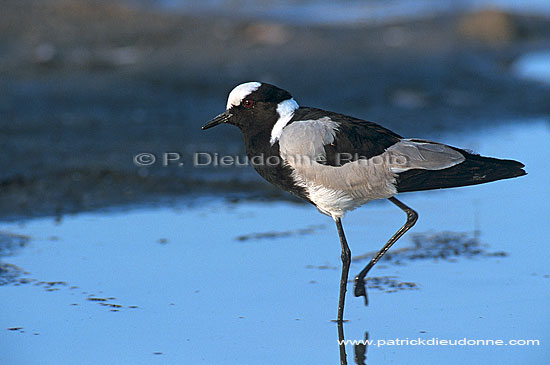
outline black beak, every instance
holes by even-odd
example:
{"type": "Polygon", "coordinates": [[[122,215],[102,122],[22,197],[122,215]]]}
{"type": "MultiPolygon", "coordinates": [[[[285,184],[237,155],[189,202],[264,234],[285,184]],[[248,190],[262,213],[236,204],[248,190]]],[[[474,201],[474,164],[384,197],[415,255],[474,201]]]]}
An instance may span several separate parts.
{"type": "Polygon", "coordinates": [[[202,130],[205,130],[220,124],[225,123],[232,117],[232,114],[228,112],[230,111],[225,111],[217,116],[207,123],[202,127],[202,130]]]}

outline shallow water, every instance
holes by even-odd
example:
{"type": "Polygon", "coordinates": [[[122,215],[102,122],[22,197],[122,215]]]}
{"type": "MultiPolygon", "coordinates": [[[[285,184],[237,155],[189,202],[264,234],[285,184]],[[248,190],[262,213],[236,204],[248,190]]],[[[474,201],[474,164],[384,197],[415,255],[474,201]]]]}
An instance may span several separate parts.
{"type": "MultiPolygon", "coordinates": [[[[178,202],[169,207],[143,207],[131,210],[66,216],[60,222],[48,217],[0,224],[3,310],[0,319],[0,363],[13,364],[106,363],[148,364],[153,363],[305,363],[336,364],[339,360],[336,325],[329,320],[336,318],[341,253],[334,223],[308,205],[279,202],[251,202],[231,203],[202,197],[192,202],[178,202]]],[[[413,233],[455,232],[480,242],[481,255],[458,254],[444,259],[433,256],[380,262],[370,275],[415,284],[412,288],[393,291],[391,285],[381,283],[383,290],[369,289],[370,306],[348,292],[344,326],[346,339],[363,340],[367,331],[370,340],[411,339],[540,340],[541,346],[369,346],[366,351],[367,363],[456,363],[542,364],[548,359],[550,271],[547,264],[550,247],[547,237],[549,184],[546,158],[550,155],[550,123],[544,120],[482,131],[474,135],[439,136],[438,140],[474,150],[482,154],[520,160],[526,164],[527,177],[446,191],[404,194],[400,199],[420,212],[419,222],[394,248],[413,247],[413,233]]],[[[343,222],[354,257],[376,250],[404,222],[404,214],[387,202],[373,203],[348,214],[343,222]]],[[[353,262],[350,275],[355,275],[367,261],[353,262]]],[[[354,364],[354,347],[348,345],[348,362],[354,364]]]]}
{"type": "Polygon", "coordinates": [[[522,1],[512,0],[407,0],[360,1],[356,0],[337,1],[317,0],[313,1],[279,0],[270,2],[249,0],[234,0],[230,1],[216,0],[208,0],[199,2],[182,0],[162,0],[153,2],[155,6],[171,10],[178,10],[188,13],[209,13],[254,18],[264,18],[299,24],[335,24],[358,23],[380,23],[402,19],[431,16],[455,12],[473,11],[490,8],[500,9],[512,12],[541,15],[550,13],[550,4],[545,0],[526,0],[522,1]]]}

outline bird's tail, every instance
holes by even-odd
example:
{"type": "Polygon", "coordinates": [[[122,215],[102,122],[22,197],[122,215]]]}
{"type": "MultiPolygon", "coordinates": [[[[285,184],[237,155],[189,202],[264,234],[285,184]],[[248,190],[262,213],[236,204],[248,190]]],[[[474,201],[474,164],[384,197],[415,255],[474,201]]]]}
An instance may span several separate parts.
{"type": "Polygon", "coordinates": [[[397,188],[398,192],[407,192],[457,187],[480,184],[498,180],[511,178],[526,175],[523,164],[517,161],[492,158],[473,154],[458,148],[451,147],[465,156],[465,161],[452,167],[440,170],[433,170],[415,169],[406,171],[398,174],[397,181],[397,188]]]}

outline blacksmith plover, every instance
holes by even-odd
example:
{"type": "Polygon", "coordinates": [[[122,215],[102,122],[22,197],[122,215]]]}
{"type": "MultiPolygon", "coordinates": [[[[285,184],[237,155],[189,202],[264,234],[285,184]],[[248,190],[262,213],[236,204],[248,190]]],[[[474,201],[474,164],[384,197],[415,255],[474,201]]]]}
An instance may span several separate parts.
{"type": "Polygon", "coordinates": [[[269,182],[313,204],[322,213],[334,218],[341,243],[342,270],[337,322],[342,323],[347,280],[351,255],[344,233],[341,220],[345,213],[375,199],[388,199],[407,214],[407,221],[390,239],[355,278],[354,296],[364,296],[367,305],[365,277],[369,271],[397,240],[415,224],[418,216],[416,212],[394,197],[397,193],[473,185],[526,175],[521,162],[479,156],[458,148],[422,139],[407,139],[375,123],[336,113],[315,108],[299,106],[289,92],[267,83],[248,82],[237,86],[229,94],[226,110],[201,128],[206,129],[225,123],[237,126],[243,134],[249,160],[262,162],[253,164],[257,172],[269,182]]]}

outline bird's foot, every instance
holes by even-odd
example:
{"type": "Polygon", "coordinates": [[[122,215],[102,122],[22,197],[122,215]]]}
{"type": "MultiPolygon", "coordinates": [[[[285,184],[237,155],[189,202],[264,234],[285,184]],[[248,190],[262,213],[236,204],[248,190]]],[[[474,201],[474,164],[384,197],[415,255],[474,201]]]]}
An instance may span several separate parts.
{"type": "Polygon", "coordinates": [[[354,283],[354,295],[357,297],[363,296],[365,300],[365,305],[368,306],[368,299],[364,279],[359,276],[355,278],[354,283]]]}

